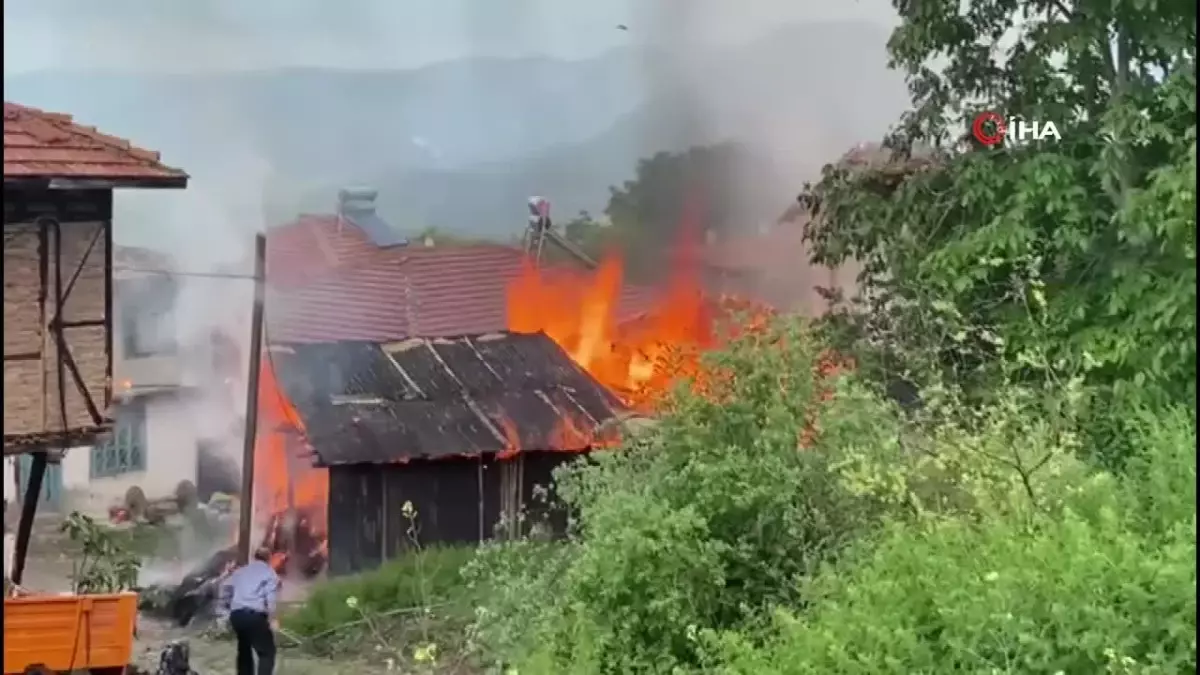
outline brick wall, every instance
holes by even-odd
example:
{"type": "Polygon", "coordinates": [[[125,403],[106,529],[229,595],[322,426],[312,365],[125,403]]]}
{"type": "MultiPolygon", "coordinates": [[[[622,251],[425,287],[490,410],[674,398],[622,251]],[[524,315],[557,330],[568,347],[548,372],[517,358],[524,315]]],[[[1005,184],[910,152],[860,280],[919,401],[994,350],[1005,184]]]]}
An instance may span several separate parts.
{"type": "MultiPolygon", "coordinates": [[[[57,346],[47,326],[56,311],[54,300],[55,268],[53,230],[46,237],[50,252],[45,297],[45,317],[39,304],[39,227],[32,223],[6,223],[4,227],[4,435],[57,431],[63,428],[57,385],[57,346]],[[40,353],[40,358],[9,360],[13,355],[40,353]]],[[[105,316],[105,282],[107,254],[103,229],[108,225],[102,222],[70,222],[61,224],[62,242],[61,275],[64,292],[81,261],[82,269],[63,305],[63,321],[102,321],[105,316]],[[94,238],[96,243],[87,251],[94,238]]],[[[106,347],[106,329],[102,326],[64,328],[65,341],[96,406],[105,415],[106,374],[109,357],[106,347]]],[[[73,376],[66,369],[64,385],[67,428],[89,427],[94,424],[73,376]]]]}

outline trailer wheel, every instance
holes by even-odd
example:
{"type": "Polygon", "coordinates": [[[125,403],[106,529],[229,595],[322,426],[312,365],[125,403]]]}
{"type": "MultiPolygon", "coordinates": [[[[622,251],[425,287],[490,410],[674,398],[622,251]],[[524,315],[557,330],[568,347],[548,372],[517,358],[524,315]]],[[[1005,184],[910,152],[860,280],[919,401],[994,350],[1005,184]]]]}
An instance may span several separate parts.
{"type": "Polygon", "coordinates": [[[125,496],[125,507],[129,513],[132,520],[138,520],[145,516],[147,509],[148,501],[143,490],[139,486],[133,485],[127,490],[125,496]]]}
{"type": "Polygon", "coordinates": [[[24,675],[54,675],[56,674],[43,664],[34,664],[26,667],[23,672],[24,675]]]}
{"type": "Polygon", "coordinates": [[[119,667],[93,668],[88,671],[92,675],[125,675],[127,672],[131,674],[137,672],[130,667],[119,667]]]}

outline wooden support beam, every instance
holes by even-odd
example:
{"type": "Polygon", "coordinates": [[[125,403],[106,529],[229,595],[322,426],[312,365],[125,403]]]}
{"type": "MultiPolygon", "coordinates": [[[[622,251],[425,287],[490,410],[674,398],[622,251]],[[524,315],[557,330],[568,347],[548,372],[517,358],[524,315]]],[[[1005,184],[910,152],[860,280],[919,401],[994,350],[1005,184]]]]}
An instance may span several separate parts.
{"type": "Polygon", "coordinates": [[[266,239],[264,234],[257,234],[255,244],[253,305],[251,314],[250,359],[248,377],[248,389],[246,399],[244,441],[242,464],[242,472],[237,553],[237,563],[242,566],[249,562],[251,551],[250,535],[252,531],[254,472],[254,459],[257,433],[258,399],[262,346],[265,290],[266,239]]]}
{"type": "Polygon", "coordinates": [[[48,457],[46,452],[33,453],[30,472],[24,492],[16,539],[11,580],[14,585],[20,585],[23,575],[33,523],[40,497],[41,490],[46,470],[48,457]]]}

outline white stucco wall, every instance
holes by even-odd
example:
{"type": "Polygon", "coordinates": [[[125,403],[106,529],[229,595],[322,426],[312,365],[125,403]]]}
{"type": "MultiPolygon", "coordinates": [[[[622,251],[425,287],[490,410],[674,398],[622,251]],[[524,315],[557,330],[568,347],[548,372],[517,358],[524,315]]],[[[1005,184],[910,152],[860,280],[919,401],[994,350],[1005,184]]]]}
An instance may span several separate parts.
{"type": "Polygon", "coordinates": [[[10,502],[14,502],[19,491],[19,486],[17,482],[16,465],[17,457],[5,457],[3,464],[3,484],[2,489],[5,501],[10,502]]]}
{"type": "Polygon", "coordinates": [[[97,516],[106,516],[110,506],[123,502],[126,491],[134,485],[138,485],[149,499],[172,496],[178,484],[184,479],[196,483],[198,435],[187,408],[177,397],[164,395],[146,398],[146,430],[145,470],[111,477],[90,479],[90,446],[69,450],[62,461],[63,511],[77,510],[97,516]]]}

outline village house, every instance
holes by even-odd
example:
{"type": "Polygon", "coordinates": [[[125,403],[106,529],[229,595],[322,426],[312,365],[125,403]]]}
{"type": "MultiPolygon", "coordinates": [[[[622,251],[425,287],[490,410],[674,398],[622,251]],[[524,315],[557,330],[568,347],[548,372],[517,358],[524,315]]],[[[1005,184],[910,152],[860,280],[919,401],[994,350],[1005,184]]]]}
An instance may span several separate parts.
{"type": "MultiPolygon", "coordinates": [[[[98,516],[106,515],[113,505],[130,506],[141,498],[153,499],[194,494],[202,470],[201,450],[211,443],[212,428],[206,428],[198,409],[219,390],[216,375],[231,369],[217,367],[220,345],[212,341],[213,336],[189,336],[182,333],[178,313],[183,282],[169,256],[147,249],[116,246],[113,257],[113,376],[114,396],[119,410],[111,434],[99,443],[72,449],[62,458],[61,467],[48,478],[46,507],[75,510],[98,516]]],[[[226,480],[222,490],[230,491],[232,481],[226,480]]]]}
{"type": "MultiPolygon", "coordinates": [[[[133,147],[130,143],[75,123],[70,116],[5,102],[4,109],[4,420],[5,494],[11,494],[8,485],[27,484],[48,503],[60,499],[53,489],[39,489],[62,483],[60,458],[76,449],[105,445],[113,420],[122,418],[126,408],[112,397],[114,300],[112,203],[114,188],[184,188],[189,177],[183,172],[163,165],[156,153],[133,147]],[[33,453],[33,459],[13,461],[33,453]]],[[[14,576],[19,578],[35,505],[31,502],[22,511],[17,537],[14,576]]],[[[117,464],[131,462],[119,448],[115,450],[117,464]]]]}

